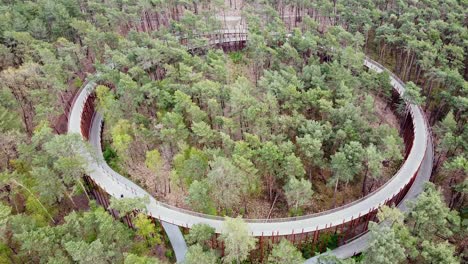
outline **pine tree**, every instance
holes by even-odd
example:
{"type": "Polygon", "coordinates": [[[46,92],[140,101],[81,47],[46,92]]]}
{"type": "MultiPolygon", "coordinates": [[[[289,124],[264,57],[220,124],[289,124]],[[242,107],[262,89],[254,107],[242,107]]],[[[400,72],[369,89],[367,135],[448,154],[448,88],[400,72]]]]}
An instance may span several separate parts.
{"type": "Polygon", "coordinates": [[[371,237],[369,243],[369,247],[366,252],[365,256],[364,263],[385,264],[389,264],[402,263],[406,259],[405,250],[401,245],[393,230],[389,227],[385,226],[379,226],[371,221],[370,226],[370,231],[371,237]]]}
{"type": "Polygon", "coordinates": [[[218,258],[212,250],[210,250],[204,251],[201,245],[197,244],[196,244],[189,247],[183,263],[186,264],[199,264],[203,263],[210,264],[214,264],[219,263],[218,258]]]}
{"type": "Polygon", "coordinates": [[[300,264],[304,262],[304,259],[301,254],[299,250],[291,243],[287,240],[286,239],[282,239],[279,243],[274,245],[270,255],[268,257],[268,263],[271,264],[281,264],[285,263],[294,264],[300,264]]]}
{"type": "Polygon", "coordinates": [[[250,232],[246,223],[240,217],[232,218],[227,217],[223,223],[223,230],[220,239],[224,242],[225,246],[225,255],[223,259],[226,263],[230,263],[234,262],[238,264],[247,259],[250,251],[255,248],[256,238],[252,237],[249,233],[250,232]]]}
{"type": "Polygon", "coordinates": [[[285,194],[288,205],[294,209],[295,214],[298,213],[299,208],[308,203],[311,199],[313,194],[312,185],[309,180],[303,179],[298,180],[294,177],[291,177],[288,182],[284,187],[285,194]]]}

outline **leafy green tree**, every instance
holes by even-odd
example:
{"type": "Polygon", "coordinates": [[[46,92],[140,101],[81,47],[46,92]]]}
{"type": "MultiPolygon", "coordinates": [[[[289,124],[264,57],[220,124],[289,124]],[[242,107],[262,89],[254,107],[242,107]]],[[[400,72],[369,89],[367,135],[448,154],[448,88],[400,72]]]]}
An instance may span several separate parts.
{"type": "Polygon", "coordinates": [[[439,144],[436,147],[439,153],[435,166],[436,172],[439,167],[441,160],[443,156],[451,157],[454,153],[457,148],[461,148],[461,144],[462,140],[458,132],[458,127],[454,115],[452,111],[450,111],[441,122],[440,122],[434,127],[434,131],[437,136],[441,139],[439,144]]]}
{"type": "Polygon", "coordinates": [[[365,171],[362,188],[362,195],[366,195],[366,185],[368,176],[369,176],[373,179],[378,179],[381,175],[382,168],[383,156],[377,149],[373,144],[370,144],[365,150],[365,154],[364,161],[365,171]]]}
{"type": "Polygon", "coordinates": [[[209,125],[202,121],[201,122],[193,123],[192,128],[192,129],[195,134],[199,139],[200,144],[212,145],[211,144],[216,142],[217,138],[219,137],[216,131],[212,130],[209,125]]]}
{"type": "MultiPolygon", "coordinates": [[[[79,186],[82,192],[86,190],[83,183],[82,177],[87,171],[85,158],[82,156],[81,151],[85,150],[92,152],[91,146],[83,142],[80,136],[75,134],[69,134],[65,135],[58,135],[51,138],[48,142],[44,144],[44,150],[55,160],[52,168],[56,174],[60,177],[62,183],[67,190],[65,193],[70,199],[73,202],[67,189],[72,189],[71,193],[75,193],[77,191],[75,186],[79,186]]],[[[94,158],[92,153],[91,157],[94,158]]]]}
{"type": "Polygon", "coordinates": [[[96,93],[96,106],[99,111],[103,113],[106,120],[108,122],[111,124],[116,124],[119,120],[123,118],[122,110],[119,102],[116,98],[114,93],[107,87],[102,85],[97,85],[95,89],[96,93]]]}
{"type": "Polygon", "coordinates": [[[349,181],[352,179],[353,175],[352,171],[350,169],[351,166],[344,152],[336,152],[331,158],[331,162],[330,164],[333,172],[333,176],[329,179],[328,183],[334,185],[335,185],[334,190],[334,205],[336,205],[336,193],[338,189],[338,185],[340,181],[349,181]]]}
{"type": "Polygon", "coordinates": [[[281,170],[280,165],[283,161],[284,157],[277,145],[270,141],[264,143],[261,148],[256,152],[258,152],[258,159],[257,164],[258,162],[259,171],[263,174],[266,179],[269,192],[269,196],[270,200],[273,200],[273,190],[275,189],[276,185],[277,178],[281,179],[283,175],[277,172],[281,170]]]}
{"type": "Polygon", "coordinates": [[[304,262],[304,259],[301,254],[295,246],[287,240],[286,239],[282,239],[279,243],[274,245],[270,255],[268,257],[268,263],[273,264],[280,264],[284,263],[299,264],[304,262]]]}
{"type": "Polygon", "coordinates": [[[177,144],[180,142],[184,142],[189,136],[189,132],[181,114],[174,112],[167,112],[160,117],[161,121],[162,128],[160,130],[160,136],[162,140],[168,144],[172,154],[175,152],[177,144]]]}
{"type": "Polygon", "coordinates": [[[362,69],[361,65],[360,64],[364,59],[364,54],[361,52],[356,52],[356,51],[353,47],[349,46],[345,48],[341,51],[340,57],[341,63],[342,65],[356,73],[359,73],[362,69]]]}
{"type": "Polygon", "coordinates": [[[268,56],[272,51],[265,43],[265,41],[262,35],[258,34],[250,34],[248,45],[248,50],[252,57],[253,64],[252,67],[254,69],[254,73],[255,79],[257,82],[259,79],[261,70],[263,69],[264,65],[266,65],[268,61],[268,56]]]}
{"type": "MultiPolygon", "coordinates": [[[[377,237],[385,235],[380,233],[389,233],[394,244],[393,246],[388,245],[384,247],[380,247],[382,251],[394,248],[396,249],[402,247],[407,258],[412,260],[419,261],[423,258],[428,263],[436,263],[447,261],[446,263],[458,263],[457,259],[454,255],[454,248],[445,241],[446,238],[452,237],[453,231],[457,231],[459,227],[459,219],[455,212],[450,212],[446,205],[442,203],[440,194],[433,185],[428,183],[426,184],[424,192],[413,202],[409,205],[410,211],[405,215],[396,208],[390,208],[385,206],[380,209],[377,216],[381,224],[376,226],[375,222],[371,224],[371,233],[377,237]],[[436,216],[427,211],[433,209],[436,216]]],[[[365,258],[374,263],[376,256],[382,255],[369,250],[365,255],[365,258]]],[[[386,253],[390,256],[392,254],[386,253]]]]}
{"type": "Polygon", "coordinates": [[[2,83],[2,88],[9,90],[14,97],[21,113],[23,125],[29,136],[31,136],[36,125],[40,123],[40,121],[46,121],[49,116],[51,115],[54,108],[49,106],[49,104],[52,100],[50,92],[56,92],[52,89],[46,89],[48,88],[52,88],[42,77],[40,66],[36,63],[32,62],[27,62],[16,68],[9,68],[0,72],[0,80],[2,83]]]}
{"type": "Polygon", "coordinates": [[[468,172],[468,160],[463,156],[456,156],[452,158],[445,161],[441,173],[445,174],[444,177],[450,177],[450,186],[452,190],[448,206],[452,209],[457,207],[461,207],[464,203],[464,197],[468,190],[468,181],[465,176],[468,172]]]}
{"type": "Polygon", "coordinates": [[[428,241],[422,241],[422,250],[421,254],[424,259],[427,263],[436,263],[447,264],[458,263],[461,261],[456,257],[454,256],[455,252],[455,248],[447,242],[439,243],[435,243],[428,241]]]}
{"type": "Polygon", "coordinates": [[[215,233],[215,229],[210,226],[209,225],[200,223],[201,224],[196,224],[192,226],[190,230],[188,235],[185,236],[187,243],[192,245],[195,244],[206,245],[206,242],[210,240],[213,236],[215,233]]]}
{"type": "Polygon", "coordinates": [[[370,225],[370,231],[371,237],[369,243],[369,247],[366,252],[364,259],[364,263],[376,263],[381,264],[402,263],[406,259],[405,250],[400,244],[399,240],[392,229],[386,226],[379,226],[375,223],[371,222],[370,225]]]}
{"type": "Polygon", "coordinates": [[[210,187],[206,181],[206,180],[201,181],[195,180],[190,186],[188,191],[188,195],[186,199],[187,202],[194,210],[206,213],[212,213],[216,211],[212,200],[210,197],[210,187]]]}
{"type": "Polygon", "coordinates": [[[350,143],[345,145],[342,149],[350,165],[350,166],[349,170],[353,173],[353,177],[354,176],[358,174],[362,171],[362,164],[364,153],[365,152],[360,142],[351,141],[350,143]]]}
{"type": "Polygon", "coordinates": [[[113,146],[121,158],[126,159],[130,158],[129,153],[129,149],[130,145],[133,141],[131,124],[130,121],[121,119],[114,125],[111,131],[112,141],[113,146]]]}
{"type": "Polygon", "coordinates": [[[312,186],[311,182],[305,179],[301,179],[299,180],[294,177],[291,177],[288,182],[284,187],[285,194],[287,202],[290,207],[294,207],[294,212],[298,213],[299,208],[303,206],[311,200],[313,193],[312,186]]]}
{"type": "Polygon", "coordinates": [[[198,244],[193,244],[195,245],[190,246],[185,257],[184,264],[201,264],[199,263],[214,264],[219,263],[219,259],[212,250],[204,251],[202,246],[198,244]]]}
{"type": "Polygon", "coordinates": [[[201,110],[199,106],[194,103],[191,99],[190,96],[180,91],[176,91],[174,94],[174,101],[175,105],[174,108],[175,112],[180,114],[184,117],[185,121],[191,123],[195,123],[203,121],[207,119],[207,114],[203,111],[201,110]]]}
{"type": "Polygon", "coordinates": [[[162,171],[163,170],[164,162],[163,158],[161,156],[160,152],[156,149],[149,151],[146,152],[146,156],[145,163],[146,167],[151,170],[151,172],[155,175],[158,180],[155,185],[155,189],[158,190],[161,183],[161,181],[164,187],[162,193],[165,195],[167,192],[169,182],[167,178],[162,171]]]}
{"type": "Polygon", "coordinates": [[[206,154],[202,151],[192,147],[184,150],[179,153],[175,156],[173,161],[175,170],[180,177],[184,182],[185,185],[189,185],[195,180],[199,181],[203,179],[207,173],[208,167],[208,158],[206,154]]]}
{"type": "MultiPolygon", "coordinates": [[[[315,166],[321,168],[324,164],[324,153],[322,147],[323,144],[321,138],[315,138],[309,134],[307,134],[302,137],[297,138],[297,143],[302,154],[307,159],[302,159],[307,161],[310,165],[315,166]]],[[[309,170],[309,175],[313,172],[311,167],[309,170]]]]}
{"type": "Polygon", "coordinates": [[[104,250],[104,246],[99,239],[89,243],[82,241],[70,241],[64,244],[64,246],[68,254],[72,257],[73,261],[80,263],[105,263],[109,259],[103,254],[104,250]]]}
{"type": "Polygon", "coordinates": [[[452,235],[454,230],[458,228],[460,219],[456,211],[452,211],[446,206],[440,193],[432,183],[426,183],[424,187],[424,191],[419,195],[417,199],[409,204],[410,211],[407,219],[413,224],[412,233],[415,235],[422,238],[426,238],[431,236],[437,234],[443,237],[448,237],[452,235]]]}
{"type": "Polygon", "coordinates": [[[399,145],[397,140],[394,136],[390,135],[389,135],[384,139],[385,145],[385,150],[384,155],[385,159],[392,161],[399,161],[403,159],[399,145]]]}
{"type": "Polygon", "coordinates": [[[290,176],[288,177],[302,178],[305,174],[304,166],[302,163],[301,159],[294,155],[295,154],[291,154],[287,156],[286,156],[284,160],[284,169],[283,167],[284,174],[290,176]]]}
{"type": "Polygon", "coordinates": [[[396,239],[398,240],[400,244],[405,250],[405,254],[410,258],[416,258],[419,254],[417,249],[418,245],[417,246],[418,241],[411,233],[408,227],[405,223],[405,216],[397,207],[392,207],[382,206],[379,210],[377,216],[378,216],[379,222],[383,223],[392,229],[395,234],[396,239]]]}
{"type": "MultiPolygon", "coordinates": [[[[233,154],[232,157],[233,164],[237,167],[246,175],[247,185],[246,195],[254,195],[259,192],[260,186],[261,184],[257,169],[251,160],[246,158],[247,157],[242,156],[242,154],[233,154]]],[[[248,196],[244,196],[245,199],[248,196]]]]}
{"type": "Polygon", "coordinates": [[[137,197],[133,198],[127,197],[119,198],[111,197],[110,202],[110,208],[118,211],[121,215],[122,216],[124,216],[133,211],[141,211],[145,212],[146,210],[146,206],[149,202],[149,198],[150,197],[147,196],[143,197],[137,197]]]}
{"type": "Polygon", "coordinates": [[[263,76],[259,82],[259,86],[268,91],[272,93],[278,101],[281,108],[291,110],[298,110],[300,107],[300,98],[301,94],[300,90],[302,89],[303,85],[294,73],[294,69],[290,68],[286,68],[279,71],[265,71],[263,76]]]}
{"type": "Polygon", "coordinates": [[[444,133],[449,133],[447,132],[456,133],[457,127],[457,123],[454,116],[453,111],[450,111],[439,124],[437,124],[434,130],[440,137],[442,137],[444,133]]]}
{"type": "Polygon", "coordinates": [[[125,256],[124,264],[158,264],[160,263],[159,259],[145,256],[140,256],[133,254],[130,253],[125,256]]]}
{"type": "Polygon", "coordinates": [[[157,173],[162,167],[163,165],[163,161],[161,157],[161,155],[157,149],[153,149],[155,150],[147,151],[146,153],[146,157],[145,164],[153,173],[157,173]]]}
{"type": "Polygon", "coordinates": [[[222,208],[231,209],[239,206],[242,201],[242,196],[246,194],[248,190],[246,175],[229,160],[221,157],[215,157],[214,161],[210,162],[211,169],[207,177],[207,183],[210,185],[211,195],[218,206],[222,208]]]}
{"type": "Polygon", "coordinates": [[[419,87],[414,83],[410,81],[406,83],[405,90],[402,97],[403,97],[404,100],[412,104],[421,105],[425,100],[424,96],[421,96],[421,88],[419,87]]]}
{"type": "Polygon", "coordinates": [[[65,195],[66,187],[62,183],[58,174],[46,167],[41,167],[35,168],[31,171],[32,178],[33,177],[41,183],[35,186],[34,190],[38,192],[40,197],[46,204],[51,206],[60,202],[65,195]]]}
{"type": "Polygon", "coordinates": [[[79,213],[73,212],[64,218],[64,223],[55,227],[47,226],[37,228],[20,230],[14,234],[14,240],[21,244],[21,249],[26,258],[39,261],[42,260],[54,259],[58,261],[65,258],[70,258],[77,262],[87,263],[92,262],[102,263],[111,262],[122,262],[124,257],[123,253],[129,250],[131,243],[131,231],[121,223],[114,220],[110,214],[99,207],[93,207],[90,211],[79,213]],[[42,247],[36,247],[39,243],[42,247]]]}
{"type": "Polygon", "coordinates": [[[232,218],[227,217],[223,223],[223,230],[220,238],[225,244],[225,255],[223,261],[230,263],[235,262],[238,264],[247,259],[250,251],[255,248],[256,238],[250,236],[248,227],[246,223],[240,217],[232,218]]]}
{"type": "Polygon", "coordinates": [[[146,241],[146,245],[149,249],[157,244],[161,244],[162,240],[161,236],[160,234],[161,230],[158,230],[155,224],[150,220],[146,214],[140,213],[139,213],[135,219],[134,222],[136,229],[136,234],[141,237],[146,241]]]}
{"type": "MultiPolygon", "coordinates": [[[[36,199],[39,205],[44,204],[48,206],[52,206],[60,202],[65,196],[74,204],[72,196],[80,189],[85,190],[82,180],[82,176],[86,173],[85,159],[82,155],[82,151],[91,151],[91,147],[82,140],[80,136],[75,134],[59,135],[53,135],[51,129],[44,123],[37,127],[32,136],[30,144],[23,143],[18,146],[19,154],[19,160],[28,168],[20,174],[25,174],[23,179],[12,179],[15,185],[21,187],[35,197],[31,191],[38,192],[40,201],[36,199]],[[30,186],[23,182],[30,176],[36,182],[30,186]]],[[[15,173],[10,176],[15,176],[15,173]]]]}

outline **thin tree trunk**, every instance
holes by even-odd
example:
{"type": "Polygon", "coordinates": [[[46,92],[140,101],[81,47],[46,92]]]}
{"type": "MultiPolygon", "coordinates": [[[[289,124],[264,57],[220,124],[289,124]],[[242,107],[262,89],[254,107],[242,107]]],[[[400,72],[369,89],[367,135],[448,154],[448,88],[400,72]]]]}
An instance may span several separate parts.
{"type": "Polygon", "coordinates": [[[273,197],[273,183],[270,175],[266,178],[268,178],[269,186],[269,200],[271,201],[273,197]]]}
{"type": "Polygon", "coordinates": [[[336,194],[338,186],[339,180],[336,180],[336,182],[334,191],[333,200],[334,198],[333,207],[334,209],[336,205],[336,194]]]}
{"type": "Polygon", "coordinates": [[[365,196],[366,192],[366,188],[365,188],[367,183],[368,173],[368,166],[366,166],[365,174],[364,176],[362,188],[362,196],[365,196]]]}
{"type": "Polygon", "coordinates": [[[73,207],[73,211],[75,207],[76,209],[77,208],[76,204],[70,194],[66,191],[65,192],[65,193],[67,197],[72,203],[74,208],[73,207]]]}
{"type": "Polygon", "coordinates": [[[371,178],[371,185],[368,190],[368,193],[371,192],[375,183],[375,180],[371,178]]]}
{"type": "Polygon", "coordinates": [[[87,197],[88,203],[90,200],[90,198],[85,187],[84,186],[81,180],[82,179],[78,179],[78,183],[82,189],[85,194],[85,196],[87,197]]]}
{"type": "Polygon", "coordinates": [[[270,209],[268,214],[267,219],[269,219],[271,215],[273,209],[279,195],[279,193],[277,193],[273,202],[270,209]]]}

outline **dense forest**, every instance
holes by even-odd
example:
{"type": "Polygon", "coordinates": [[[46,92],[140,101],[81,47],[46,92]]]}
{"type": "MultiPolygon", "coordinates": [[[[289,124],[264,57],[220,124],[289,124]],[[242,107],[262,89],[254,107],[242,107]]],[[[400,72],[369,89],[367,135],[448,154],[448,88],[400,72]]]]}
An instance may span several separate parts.
{"type": "Polygon", "coordinates": [[[333,237],[317,246],[304,243],[294,245],[284,238],[260,254],[241,217],[268,218],[304,215],[337,207],[363,197],[382,185],[398,170],[404,159],[405,149],[400,131],[407,109],[401,99],[420,106],[428,117],[436,151],[431,180],[405,213],[393,207],[382,207],[377,217],[382,224],[370,223],[369,249],[357,257],[341,260],[331,256],[320,257],[318,263],[465,263],[468,258],[467,217],[468,77],[466,1],[337,0],[291,1],[160,1],[146,0],[122,1],[42,0],[28,1],[0,1],[0,263],[174,263],[175,257],[162,226],[145,216],[145,199],[111,199],[110,206],[119,216],[109,214],[90,197],[83,177],[87,172],[86,161],[77,149],[92,149],[80,136],[66,133],[70,108],[78,91],[89,80],[96,81],[96,108],[104,115],[103,154],[110,166],[144,188],[160,201],[184,208],[213,215],[226,216],[224,232],[215,239],[213,228],[202,224],[184,231],[189,247],[185,263],[302,263],[307,258],[338,246],[333,237]],[[362,65],[365,55],[380,62],[406,82],[406,92],[396,100],[387,74],[368,71],[362,65]],[[227,29],[249,35],[245,45],[223,51],[210,43],[210,36],[227,29]],[[221,242],[223,250],[215,246],[221,242]]]}
{"type": "MultiPolygon", "coordinates": [[[[99,80],[106,84],[97,87],[97,106],[105,115],[108,160],[117,170],[126,173],[162,199],[185,198],[192,209],[206,213],[219,213],[242,209],[241,214],[252,215],[251,211],[257,210],[256,218],[267,217],[269,208],[280,210],[270,202],[285,200],[295,215],[307,203],[324,210],[327,202],[335,204],[338,186],[357,185],[357,198],[377,188],[380,177],[384,178],[382,161],[388,161],[386,175],[392,175],[403,157],[398,132],[393,126],[398,123],[390,108],[391,94],[388,75],[363,72],[363,54],[354,52],[352,47],[360,40],[336,27],[336,31],[329,31],[322,41],[310,31],[304,36],[298,29],[281,47],[269,47],[261,35],[252,34],[245,52],[236,52],[225,55],[220,51],[211,50],[199,56],[190,56],[175,43],[165,48],[156,40],[141,41],[141,34],[130,34],[124,44],[125,51],[117,48],[108,60],[114,67],[103,66],[99,80]],[[173,55],[164,66],[164,78],[143,76],[141,66],[145,47],[133,46],[126,41],[152,45],[148,51],[166,52],[173,55]],[[333,50],[314,53],[318,46],[325,46],[332,38],[337,38],[345,47],[336,46],[333,50]],[[262,77],[257,76],[260,44],[267,54],[262,77]],[[311,182],[317,183],[317,197],[313,203],[311,182]],[[375,111],[376,100],[380,102],[380,117],[375,111]],[[256,196],[264,199],[265,207],[261,202],[256,196]],[[393,124],[381,124],[391,120],[393,124]]],[[[353,192],[342,190],[340,196],[353,197],[353,192]]]]}

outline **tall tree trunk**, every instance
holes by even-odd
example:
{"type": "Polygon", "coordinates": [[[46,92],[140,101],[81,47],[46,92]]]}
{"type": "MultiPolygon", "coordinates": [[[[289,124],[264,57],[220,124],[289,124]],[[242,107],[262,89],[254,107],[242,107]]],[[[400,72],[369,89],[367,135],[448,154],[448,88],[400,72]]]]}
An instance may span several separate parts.
{"type": "Polygon", "coordinates": [[[273,183],[271,175],[268,175],[267,177],[269,189],[269,200],[272,201],[273,197],[273,183]]]}
{"type": "Polygon", "coordinates": [[[367,183],[368,173],[368,166],[366,166],[365,174],[364,177],[362,187],[362,196],[365,196],[366,192],[366,188],[365,188],[367,183]]]}
{"type": "Polygon", "coordinates": [[[431,97],[431,95],[433,87],[433,80],[430,80],[429,85],[429,89],[427,91],[426,96],[426,100],[425,104],[424,111],[428,111],[426,110],[428,109],[431,97]]]}

